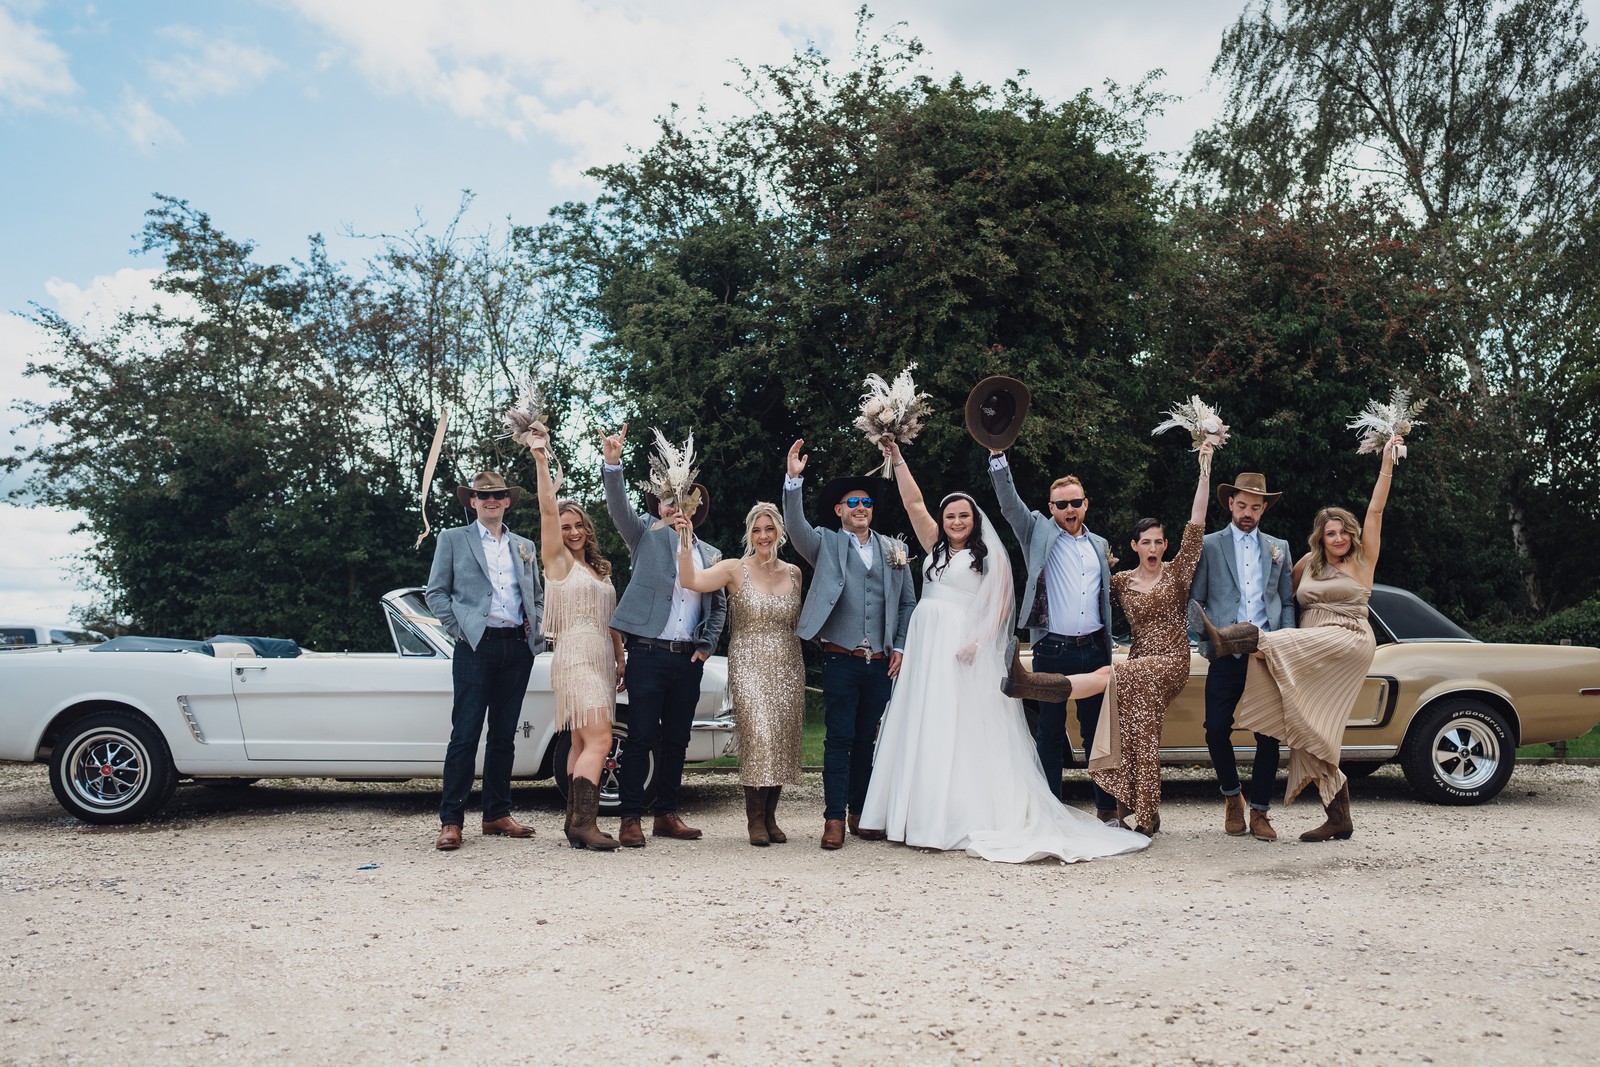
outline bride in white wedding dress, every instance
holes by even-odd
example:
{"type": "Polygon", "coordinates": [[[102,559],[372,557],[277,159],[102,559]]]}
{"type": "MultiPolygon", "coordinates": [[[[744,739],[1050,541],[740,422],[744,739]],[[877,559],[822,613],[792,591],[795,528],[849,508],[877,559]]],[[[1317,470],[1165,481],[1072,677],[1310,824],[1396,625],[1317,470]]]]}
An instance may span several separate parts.
{"type": "MultiPolygon", "coordinates": [[[[1000,684],[1007,667],[1004,654],[1014,615],[1012,577],[1008,555],[997,531],[970,496],[954,492],[943,500],[935,520],[897,447],[890,446],[896,481],[917,536],[927,554],[922,596],[910,621],[902,665],[882,724],[860,827],[885,831],[889,839],[915,846],[944,850],[965,849],[971,855],[1000,862],[1025,862],[1052,857],[1071,863],[1131,852],[1148,846],[1149,837],[1103,824],[1091,815],[1062,805],[1048,788],[1019,701],[1002,695],[1000,684]]],[[[1105,689],[1107,672],[1071,676],[1074,693],[1091,693],[1105,689]]]]}

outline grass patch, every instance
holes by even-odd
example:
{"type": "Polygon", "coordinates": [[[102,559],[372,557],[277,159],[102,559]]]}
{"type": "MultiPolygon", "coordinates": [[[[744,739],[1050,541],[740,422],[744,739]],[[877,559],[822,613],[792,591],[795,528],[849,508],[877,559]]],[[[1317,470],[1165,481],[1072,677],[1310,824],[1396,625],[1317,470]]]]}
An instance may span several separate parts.
{"type": "MultiPolygon", "coordinates": [[[[1581,737],[1566,742],[1566,757],[1571,758],[1600,758],[1600,725],[1581,737]]],[[[1517,753],[1519,757],[1536,758],[1549,758],[1555,755],[1554,747],[1548,743],[1520,747],[1517,753]]]]}
{"type": "MultiPolygon", "coordinates": [[[[807,687],[805,694],[805,717],[802,739],[802,766],[820,766],[822,762],[825,731],[823,701],[821,692],[807,687]]],[[[735,767],[739,764],[737,758],[720,758],[694,765],[701,767],[735,767]]]]}

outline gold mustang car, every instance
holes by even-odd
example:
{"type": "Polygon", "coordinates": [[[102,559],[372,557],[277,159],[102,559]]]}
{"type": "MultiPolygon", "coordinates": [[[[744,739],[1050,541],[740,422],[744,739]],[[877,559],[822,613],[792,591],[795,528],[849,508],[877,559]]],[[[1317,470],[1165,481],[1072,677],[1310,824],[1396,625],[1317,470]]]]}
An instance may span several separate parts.
{"type": "MultiPolygon", "coordinates": [[[[1373,664],[1345,729],[1342,765],[1347,775],[1358,778],[1393,760],[1399,762],[1412,789],[1425,799],[1444,805],[1479,804],[1496,796],[1512,776],[1517,746],[1581,737],[1600,721],[1600,648],[1481,643],[1413,593],[1391,586],[1375,585],[1368,614],[1377,643],[1373,664]]],[[[1190,681],[1167,710],[1162,742],[1162,762],[1178,764],[1209,763],[1204,734],[1204,687],[1208,661],[1192,652],[1190,681]]],[[[1254,758],[1253,736],[1244,730],[1234,734],[1235,751],[1242,761],[1254,758]]],[[[1069,726],[1077,751],[1083,751],[1074,716],[1068,713],[1069,726]]]]}

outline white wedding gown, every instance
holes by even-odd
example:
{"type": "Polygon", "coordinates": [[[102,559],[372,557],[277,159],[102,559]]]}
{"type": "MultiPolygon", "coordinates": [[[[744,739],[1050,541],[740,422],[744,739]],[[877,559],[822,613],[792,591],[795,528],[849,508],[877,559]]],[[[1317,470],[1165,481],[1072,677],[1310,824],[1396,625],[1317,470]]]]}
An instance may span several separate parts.
{"type": "Polygon", "coordinates": [[[860,826],[884,830],[891,840],[938,850],[966,849],[970,855],[998,862],[1027,862],[1051,857],[1076,862],[1137,851],[1150,843],[1143,835],[1102,824],[1093,815],[1062,805],[1047,787],[1020,702],[1001,694],[1003,639],[1010,621],[1010,568],[1002,549],[989,555],[987,569],[1005,575],[1004,604],[996,604],[984,596],[985,577],[972,570],[969,551],[956,552],[939,575],[925,570],[924,591],[910,622],[902,666],[882,722],[871,779],[860,826]],[[972,664],[961,664],[956,653],[976,640],[979,648],[972,664]],[[984,626],[984,615],[1005,611],[1001,625],[984,626]]]}

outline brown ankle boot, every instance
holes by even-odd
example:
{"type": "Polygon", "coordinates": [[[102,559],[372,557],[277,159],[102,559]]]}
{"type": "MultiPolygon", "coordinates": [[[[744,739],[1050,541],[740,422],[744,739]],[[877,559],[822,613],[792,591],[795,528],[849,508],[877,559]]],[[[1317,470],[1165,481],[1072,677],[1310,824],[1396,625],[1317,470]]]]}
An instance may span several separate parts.
{"type": "Polygon", "coordinates": [[[1029,671],[1021,664],[1018,641],[1013,635],[1008,642],[1009,672],[1001,678],[1000,688],[1004,695],[1015,699],[1059,703],[1065,702],[1071,698],[1072,688],[1070,679],[1067,675],[1029,671]]]}
{"type": "Polygon", "coordinates": [[[764,820],[768,838],[774,844],[787,843],[787,838],[783,831],[779,828],[775,820],[775,814],[782,786],[772,786],[765,789],[764,820]]]}
{"type": "Polygon", "coordinates": [[[1350,802],[1348,782],[1340,790],[1332,802],[1325,806],[1326,820],[1322,825],[1301,835],[1299,839],[1303,842],[1322,842],[1330,839],[1347,840],[1353,835],[1353,826],[1350,815],[1350,802]]]}
{"type": "Polygon", "coordinates": [[[1271,825],[1266,812],[1251,808],[1249,812],[1249,832],[1255,839],[1267,842],[1277,842],[1277,833],[1271,825]]]}
{"type": "Polygon", "coordinates": [[[766,847],[771,843],[766,827],[764,788],[743,787],[747,822],[747,830],[749,842],[752,846],[766,847]]]}
{"type": "Polygon", "coordinates": [[[1197,602],[1190,601],[1202,624],[1205,640],[1211,644],[1214,659],[1224,656],[1254,652],[1258,649],[1260,629],[1251,623],[1239,623],[1219,628],[1215,627],[1197,602]]]}
{"type": "Polygon", "coordinates": [[[571,779],[572,811],[571,824],[567,834],[569,842],[575,849],[612,850],[619,847],[619,841],[600,830],[597,824],[599,797],[598,784],[582,777],[571,779]]]}
{"type": "Polygon", "coordinates": [[[1230,796],[1225,796],[1225,832],[1232,836],[1244,836],[1247,831],[1246,824],[1245,803],[1241,792],[1230,796]]]}

